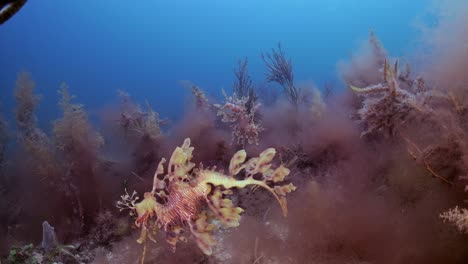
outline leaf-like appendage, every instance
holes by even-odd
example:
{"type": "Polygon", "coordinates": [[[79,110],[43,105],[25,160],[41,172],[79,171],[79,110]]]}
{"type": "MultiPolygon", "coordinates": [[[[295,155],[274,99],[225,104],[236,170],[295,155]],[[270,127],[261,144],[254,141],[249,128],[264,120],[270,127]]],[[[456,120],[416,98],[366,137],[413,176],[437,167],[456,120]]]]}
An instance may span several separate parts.
{"type": "Polygon", "coordinates": [[[247,177],[250,177],[257,173],[256,170],[257,168],[258,158],[250,158],[245,165],[245,171],[247,175],[247,177]]]}
{"type": "Polygon", "coordinates": [[[186,138],[181,148],[183,148],[182,149],[186,155],[187,159],[187,161],[191,161],[192,157],[193,159],[193,154],[194,147],[190,147],[191,142],[190,139],[191,138],[186,138]]]}
{"type": "Polygon", "coordinates": [[[190,162],[193,156],[192,153],[194,148],[190,146],[190,140],[191,139],[187,138],[181,147],[177,147],[174,151],[170,159],[168,170],[169,178],[170,181],[180,181],[188,178],[187,174],[195,167],[194,163],[190,162]]]}
{"type": "Polygon", "coordinates": [[[183,230],[183,228],[179,226],[175,225],[173,226],[171,226],[166,229],[166,240],[167,242],[171,247],[173,251],[174,252],[175,252],[177,243],[180,241],[182,242],[186,242],[187,241],[186,237],[185,237],[181,235],[183,230]]]}
{"type": "Polygon", "coordinates": [[[274,170],[271,176],[271,180],[276,183],[277,182],[279,182],[284,181],[285,177],[290,174],[290,170],[282,165],[281,166],[274,170]]]}
{"type": "Polygon", "coordinates": [[[168,167],[169,179],[171,181],[178,180],[186,178],[186,171],[184,167],[185,162],[186,164],[187,158],[184,152],[181,148],[177,147],[174,151],[170,159],[169,168],[168,167]]]}
{"type": "Polygon", "coordinates": [[[201,212],[198,217],[194,225],[189,222],[191,232],[195,238],[198,247],[202,250],[204,254],[208,255],[212,255],[212,247],[216,245],[216,240],[211,236],[211,231],[215,229],[215,226],[209,222],[207,216],[206,211],[201,212]]]}
{"type": "Polygon", "coordinates": [[[276,186],[273,188],[274,192],[278,195],[278,202],[279,202],[283,212],[283,215],[286,217],[288,213],[286,196],[287,194],[297,189],[292,183],[289,184],[280,186],[276,186]]]}
{"type": "Polygon", "coordinates": [[[381,92],[390,90],[389,89],[386,85],[380,84],[376,84],[378,85],[371,85],[364,88],[360,88],[352,85],[350,85],[350,87],[354,92],[362,94],[367,94],[381,92]]]}
{"type": "Polygon", "coordinates": [[[230,176],[233,176],[239,173],[245,166],[246,165],[242,166],[242,163],[244,163],[247,155],[245,150],[239,150],[239,151],[235,153],[230,162],[229,169],[230,176]]]}
{"type": "Polygon", "coordinates": [[[210,209],[213,210],[216,216],[225,227],[236,227],[239,225],[240,215],[244,210],[242,208],[234,206],[231,200],[227,198],[223,198],[223,194],[226,195],[232,194],[231,190],[222,191],[219,187],[214,190],[212,195],[206,198],[210,209]]]}
{"type": "Polygon", "coordinates": [[[140,227],[142,222],[147,220],[143,218],[148,218],[155,214],[155,207],[157,206],[157,202],[155,198],[151,193],[148,192],[144,194],[144,199],[140,202],[135,205],[135,208],[138,216],[137,223],[136,222],[137,227],[140,227]]]}
{"type": "Polygon", "coordinates": [[[259,157],[257,161],[257,170],[256,168],[257,173],[262,173],[262,174],[266,172],[270,169],[272,160],[276,154],[276,150],[273,148],[269,148],[260,153],[259,157]]]}
{"type": "Polygon", "coordinates": [[[150,193],[148,192],[144,194],[144,199],[140,202],[135,205],[135,209],[137,213],[137,218],[135,222],[136,227],[141,227],[141,232],[140,236],[137,241],[140,244],[145,242],[148,234],[148,221],[155,213],[155,208],[157,204],[155,197],[150,193]]]}
{"type": "Polygon", "coordinates": [[[153,187],[152,191],[153,195],[156,191],[157,190],[161,190],[165,188],[166,186],[164,180],[160,180],[158,179],[158,175],[160,175],[164,173],[164,166],[163,166],[166,161],[165,158],[162,158],[158,165],[157,169],[154,175],[153,182],[153,187]]]}
{"type": "Polygon", "coordinates": [[[260,153],[259,157],[255,158],[251,158],[247,163],[245,169],[248,177],[252,177],[254,175],[258,173],[263,173],[261,174],[267,173],[271,166],[271,162],[274,157],[277,151],[273,148],[269,148],[260,153]]]}
{"type": "MultiPolygon", "coordinates": [[[[286,201],[284,196],[297,188],[291,184],[274,187],[279,189],[276,191],[266,183],[270,182],[276,183],[284,181],[285,177],[290,173],[290,170],[282,165],[273,171],[271,162],[277,152],[274,148],[270,148],[260,153],[259,157],[249,159],[243,166],[245,166],[246,178],[242,180],[237,180],[231,176],[231,177],[213,171],[203,170],[199,175],[200,182],[210,183],[215,186],[221,186],[227,189],[234,188],[244,188],[249,185],[256,185],[266,189],[273,194],[280,204],[284,216],[287,216],[287,210],[286,201]],[[253,176],[258,173],[261,173],[264,178],[260,180],[254,179],[253,176]]],[[[220,191],[216,189],[208,199],[208,203],[211,209],[216,212],[222,223],[226,226],[233,227],[238,225],[240,214],[244,210],[239,207],[234,207],[229,199],[223,199],[220,191]]],[[[230,168],[238,168],[239,164],[234,155],[230,168]]]]}
{"type": "Polygon", "coordinates": [[[280,196],[286,196],[286,194],[291,192],[297,189],[291,182],[290,184],[279,186],[275,186],[274,189],[275,193],[276,193],[280,196]]]}

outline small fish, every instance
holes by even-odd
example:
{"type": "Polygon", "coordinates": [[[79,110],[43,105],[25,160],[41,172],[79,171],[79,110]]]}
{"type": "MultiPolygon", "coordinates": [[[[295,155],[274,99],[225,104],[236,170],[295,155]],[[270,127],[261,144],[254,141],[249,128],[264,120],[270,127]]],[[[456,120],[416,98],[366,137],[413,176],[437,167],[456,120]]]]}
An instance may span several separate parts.
{"type": "Polygon", "coordinates": [[[28,0],[0,0],[0,26],[4,23],[20,10],[24,5],[27,1],[28,0]]]}

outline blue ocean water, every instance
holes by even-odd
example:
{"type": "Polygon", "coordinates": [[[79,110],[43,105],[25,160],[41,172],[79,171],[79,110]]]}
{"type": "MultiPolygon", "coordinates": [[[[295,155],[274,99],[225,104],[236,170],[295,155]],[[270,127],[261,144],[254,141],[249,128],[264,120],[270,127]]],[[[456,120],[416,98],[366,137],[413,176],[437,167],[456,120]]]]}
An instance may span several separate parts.
{"type": "Polygon", "coordinates": [[[44,95],[38,114],[43,126],[58,115],[57,91],[62,81],[68,82],[71,90],[91,113],[115,99],[117,89],[126,90],[139,101],[148,100],[155,110],[163,117],[175,120],[181,116],[189,92],[179,84],[179,80],[190,80],[204,88],[209,94],[220,96],[220,88],[231,89],[234,69],[238,60],[245,57],[249,57],[249,68],[255,83],[264,82],[265,69],[260,55],[281,43],[288,56],[292,59],[297,80],[312,80],[320,86],[327,81],[339,82],[335,65],[339,60],[346,59],[362,40],[366,39],[370,30],[375,31],[390,53],[400,55],[410,51],[418,33],[413,21],[427,8],[429,1],[422,0],[408,1],[404,0],[384,1],[365,0],[361,1],[345,0],[314,1],[306,0],[257,0],[221,1],[217,0],[131,1],[117,0],[81,1],[29,0],[20,12],[0,27],[0,98],[3,112],[10,116],[14,107],[12,94],[17,73],[22,70],[30,71],[37,84],[37,92],[44,95]]]}

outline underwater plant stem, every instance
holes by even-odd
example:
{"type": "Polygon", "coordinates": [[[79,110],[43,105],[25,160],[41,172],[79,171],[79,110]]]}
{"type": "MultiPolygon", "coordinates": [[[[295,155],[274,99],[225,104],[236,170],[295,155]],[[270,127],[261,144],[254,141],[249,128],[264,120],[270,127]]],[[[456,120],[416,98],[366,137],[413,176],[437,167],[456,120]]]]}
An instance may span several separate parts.
{"type": "Polygon", "coordinates": [[[260,263],[261,258],[262,260],[263,255],[258,256],[258,246],[259,240],[257,236],[255,240],[254,251],[254,262],[251,264],[255,264],[260,263]]]}
{"type": "MultiPolygon", "coordinates": [[[[427,170],[435,177],[450,185],[453,185],[453,182],[450,181],[440,175],[434,171],[431,167],[426,161],[424,157],[422,157],[422,161],[427,170]]],[[[406,137],[402,135],[401,136],[402,138],[417,151],[420,156],[422,153],[422,152],[418,146],[412,141],[406,137]]],[[[408,148],[407,150],[410,155],[416,160],[417,158],[417,156],[408,148]]]]}
{"type": "Polygon", "coordinates": [[[144,264],[145,260],[146,253],[147,247],[147,241],[145,240],[143,247],[142,255],[141,256],[141,260],[140,264],[144,264]]]}
{"type": "Polygon", "coordinates": [[[424,161],[424,164],[428,171],[435,177],[441,180],[450,185],[453,185],[453,183],[445,178],[439,175],[434,171],[433,170],[427,163],[428,162],[424,161]]]}

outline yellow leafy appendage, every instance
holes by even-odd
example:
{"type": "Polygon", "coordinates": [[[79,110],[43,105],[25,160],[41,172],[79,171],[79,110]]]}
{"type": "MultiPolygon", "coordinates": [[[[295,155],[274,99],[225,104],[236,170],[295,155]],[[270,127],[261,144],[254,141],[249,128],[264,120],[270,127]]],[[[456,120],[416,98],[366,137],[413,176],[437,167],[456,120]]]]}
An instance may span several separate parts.
{"type": "Polygon", "coordinates": [[[227,175],[214,169],[195,168],[195,164],[191,162],[193,149],[190,145],[190,139],[186,138],[181,147],[175,149],[170,159],[166,174],[163,178],[158,177],[164,174],[164,157],[160,162],[156,171],[151,192],[145,192],[143,200],[137,203],[129,202],[128,194],[124,202],[120,202],[120,209],[126,207],[136,211],[137,218],[135,224],[142,229],[138,243],[145,243],[148,237],[154,241],[153,236],[159,229],[163,229],[167,236],[166,240],[175,251],[177,241],[187,241],[182,232],[187,226],[198,247],[206,254],[211,256],[213,246],[217,245],[211,233],[216,228],[212,223],[212,219],[218,219],[224,227],[235,227],[239,226],[240,214],[245,210],[234,205],[228,196],[232,194],[232,188],[244,188],[250,185],[260,186],[271,192],[280,205],[284,216],[287,217],[287,210],[286,195],[296,189],[295,185],[283,183],[286,176],[290,173],[289,169],[282,165],[273,170],[271,162],[277,152],[272,147],[264,151],[257,157],[249,159],[246,163],[246,150],[239,150],[231,159],[227,175]],[[239,174],[244,169],[245,175],[243,180],[234,179],[235,175],[239,174]],[[257,174],[262,174],[261,180],[253,179],[257,174]]]}

